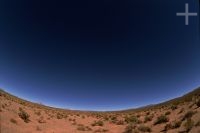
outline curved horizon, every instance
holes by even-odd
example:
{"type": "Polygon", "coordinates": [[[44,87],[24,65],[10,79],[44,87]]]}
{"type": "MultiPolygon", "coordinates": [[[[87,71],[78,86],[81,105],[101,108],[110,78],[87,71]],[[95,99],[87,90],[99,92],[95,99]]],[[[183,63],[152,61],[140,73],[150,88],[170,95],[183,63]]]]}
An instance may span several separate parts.
{"type": "MultiPolygon", "coordinates": [[[[83,0],[67,1],[62,0],[56,2],[51,0],[35,1],[26,1],[28,0],[15,1],[1,0],[0,5],[0,80],[0,86],[17,95],[23,98],[53,106],[65,108],[87,110],[115,110],[140,107],[145,105],[157,103],[171,99],[183,94],[200,85],[200,51],[199,16],[194,16],[189,18],[189,25],[185,26],[184,17],[177,17],[176,13],[184,11],[186,1],[162,1],[158,0],[146,1],[125,1],[117,0],[105,1],[83,0]]],[[[198,1],[187,1],[190,12],[199,12],[198,1]]]]}
{"type": "Polygon", "coordinates": [[[199,88],[200,86],[200,85],[196,87],[187,91],[182,93],[182,94],[177,95],[176,97],[172,97],[168,99],[161,101],[156,102],[158,103],[150,103],[142,105],[136,106],[138,107],[133,107],[121,108],[108,110],[108,109],[99,110],[91,109],[82,109],[75,107],[77,108],[72,108],[64,106],[59,106],[49,103],[44,103],[41,101],[35,101],[22,96],[16,95],[14,93],[7,91],[7,89],[0,87],[0,89],[1,89],[6,92],[23,100],[24,100],[34,103],[43,105],[49,107],[63,109],[75,111],[93,111],[102,112],[106,111],[104,112],[115,111],[123,111],[131,109],[135,109],[151,105],[155,105],[160,104],[166,102],[175,98],[178,98],[191,92],[199,88]]]}

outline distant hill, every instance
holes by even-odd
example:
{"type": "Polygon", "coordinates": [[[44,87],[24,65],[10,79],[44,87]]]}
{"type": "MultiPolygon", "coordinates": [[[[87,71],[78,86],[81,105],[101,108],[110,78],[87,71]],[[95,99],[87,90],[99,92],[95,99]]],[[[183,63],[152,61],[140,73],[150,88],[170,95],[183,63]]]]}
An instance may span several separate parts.
{"type": "MultiPolygon", "coordinates": [[[[105,112],[119,112],[136,111],[147,110],[157,108],[159,108],[163,106],[170,105],[177,105],[177,104],[185,102],[190,101],[192,100],[193,96],[197,96],[200,97],[200,87],[197,88],[190,92],[180,97],[175,98],[168,101],[157,104],[153,104],[147,105],[137,108],[128,109],[117,111],[102,111],[105,112]]],[[[66,110],[68,109],[63,109],[59,108],[46,106],[38,103],[34,103],[27,100],[22,99],[7,92],[0,88],[0,94],[3,95],[4,95],[11,98],[16,99],[22,102],[24,102],[24,104],[34,104],[34,106],[40,106],[38,107],[44,106],[46,108],[53,108],[62,110],[66,110]]],[[[93,112],[99,112],[97,111],[90,111],[93,112]]],[[[79,110],[73,110],[76,111],[81,111],[79,110]]],[[[83,112],[85,112],[84,110],[83,112]]]]}

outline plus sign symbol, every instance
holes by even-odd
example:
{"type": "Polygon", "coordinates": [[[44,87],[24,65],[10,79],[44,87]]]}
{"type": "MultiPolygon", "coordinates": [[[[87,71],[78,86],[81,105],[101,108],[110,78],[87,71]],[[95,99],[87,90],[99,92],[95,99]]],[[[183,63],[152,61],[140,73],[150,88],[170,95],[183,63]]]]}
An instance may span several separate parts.
{"type": "Polygon", "coordinates": [[[181,13],[176,13],[177,16],[184,16],[185,18],[185,25],[189,25],[189,17],[192,16],[196,16],[199,14],[195,13],[189,12],[189,5],[187,2],[185,5],[185,12],[181,13]]]}

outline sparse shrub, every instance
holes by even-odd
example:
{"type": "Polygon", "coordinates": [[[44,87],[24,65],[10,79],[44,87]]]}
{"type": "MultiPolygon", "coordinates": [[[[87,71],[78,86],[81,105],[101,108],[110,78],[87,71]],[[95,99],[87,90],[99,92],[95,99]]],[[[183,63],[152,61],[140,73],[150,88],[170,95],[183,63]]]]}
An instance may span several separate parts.
{"type": "Polygon", "coordinates": [[[107,120],[108,122],[109,118],[108,116],[104,116],[103,118],[106,122],[107,120]]]}
{"type": "Polygon", "coordinates": [[[171,108],[172,110],[176,110],[177,109],[177,105],[172,105],[171,108]]]}
{"type": "Polygon", "coordinates": [[[192,108],[195,104],[196,103],[192,103],[189,107],[190,108],[192,108]]]}
{"type": "Polygon", "coordinates": [[[60,113],[57,113],[57,119],[62,119],[63,117],[64,116],[60,113]]]}
{"type": "Polygon", "coordinates": [[[122,120],[118,120],[117,122],[116,120],[116,125],[124,125],[124,121],[122,120]]]}
{"type": "Polygon", "coordinates": [[[85,126],[82,124],[77,124],[77,126],[85,126]]]}
{"type": "Polygon", "coordinates": [[[30,121],[29,118],[30,117],[28,113],[26,112],[21,108],[19,108],[19,112],[20,111],[18,114],[20,118],[24,120],[24,122],[28,123],[30,121]]]}
{"type": "Polygon", "coordinates": [[[158,117],[154,124],[155,125],[168,122],[170,120],[164,115],[162,115],[158,117]]]}
{"type": "Polygon", "coordinates": [[[83,124],[78,124],[77,130],[82,131],[91,131],[92,129],[90,127],[82,125],[83,124]]]}
{"type": "Polygon", "coordinates": [[[22,105],[25,105],[25,102],[24,101],[20,101],[21,106],[22,105]]]}
{"type": "Polygon", "coordinates": [[[10,121],[11,122],[15,124],[17,124],[17,121],[15,119],[11,118],[10,121]]]}
{"type": "Polygon", "coordinates": [[[40,117],[38,120],[39,123],[46,123],[46,120],[45,122],[44,117],[40,117]]]}
{"type": "Polygon", "coordinates": [[[150,115],[150,112],[147,112],[146,115],[150,115]]]}
{"type": "Polygon", "coordinates": [[[184,125],[186,132],[189,132],[192,128],[194,125],[194,123],[192,119],[187,119],[187,120],[184,125]]]}
{"type": "Polygon", "coordinates": [[[149,121],[152,121],[153,117],[153,115],[149,116],[145,116],[144,121],[145,123],[149,121]]]}
{"type": "Polygon", "coordinates": [[[40,113],[42,112],[38,111],[34,113],[39,116],[42,114],[40,113]]]}
{"type": "Polygon", "coordinates": [[[200,107],[200,99],[198,99],[196,103],[197,106],[200,107]]]}
{"type": "Polygon", "coordinates": [[[125,131],[122,133],[132,133],[133,131],[133,125],[132,124],[127,126],[126,125],[125,131]]]}
{"type": "Polygon", "coordinates": [[[126,116],[125,118],[125,122],[130,123],[141,123],[141,121],[139,121],[137,117],[133,115],[129,117],[126,116]]]}
{"type": "Polygon", "coordinates": [[[118,120],[116,116],[112,116],[110,119],[112,123],[116,124],[118,120]]]}
{"type": "Polygon", "coordinates": [[[184,108],[181,108],[181,109],[178,114],[182,114],[180,113],[184,112],[184,108]]]}
{"type": "Polygon", "coordinates": [[[99,133],[106,132],[110,131],[107,129],[98,129],[93,132],[95,133],[99,133]]]}
{"type": "Polygon", "coordinates": [[[96,114],[96,118],[98,119],[102,117],[102,115],[100,114],[96,114]]]}
{"type": "Polygon", "coordinates": [[[89,131],[90,131],[92,130],[93,129],[88,126],[86,126],[86,130],[89,131]]]}
{"type": "Polygon", "coordinates": [[[173,123],[172,126],[173,129],[178,128],[181,126],[182,122],[181,121],[177,121],[173,123]]]}
{"type": "Polygon", "coordinates": [[[104,125],[103,121],[102,121],[98,120],[100,121],[95,121],[90,125],[95,126],[103,126],[104,125]]]}
{"type": "Polygon", "coordinates": [[[152,131],[151,128],[150,128],[146,126],[142,125],[138,127],[138,130],[144,132],[151,132],[152,131]]]}
{"type": "Polygon", "coordinates": [[[195,124],[196,128],[198,126],[200,126],[200,120],[196,122],[198,123],[195,124]]]}
{"type": "Polygon", "coordinates": [[[131,124],[130,123],[127,127],[126,125],[125,131],[122,133],[140,133],[134,128],[136,127],[131,124]]]}
{"type": "Polygon", "coordinates": [[[182,120],[183,121],[187,119],[189,119],[196,113],[193,111],[188,111],[184,116],[182,120]]]}
{"type": "Polygon", "coordinates": [[[180,121],[176,121],[172,123],[170,123],[165,125],[165,127],[163,131],[167,131],[171,129],[175,129],[180,127],[182,122],[180,121]]]}
{"type": "Polygon", "coordinates": [[[171,113],[172,112],[168,111],[164,114],[166,115],[170,115],[171,113]]]}
{"type": "Polygon", "coordinates": [[[77,120],[75,119],[69,118],[69,121],[71,121],[75,122],[77,120]]]}
{"type": "Polygon", "coordinates": [[[77,130],[82,131],[86,131],[85,127],[83,126],[79,126],[78,125],[77,130]]]}
{"type": "Polygon", "coordinates": [[[82,119],[85,119],[85,116],[83,114],[82,119]]]}
{"type": "Polygon", "coordinates": [[[138,118],[142,115],[139,114],[137,114],[136,117],[138,118]]]}
{"type": "Polygon", "coordinates": [[[5,105],[2,104],[2,108],[5,109],[5,105]]]}
{"type": "Polygon", "coordinates": [[[168,124],[166,124],[163,131],[161,132],[165,131],[169,131],[168,130],[172,129],[172,124],[170,123],[168,124]]]}
{"type": "Polygon", "coordinates": [[[77,125],[76,121],[74,121],[73,120],[72,125],[77,125]]]}
{"type": "Polygon", "coordinates": [[[116,116],[112,116],[111,119],[113,121],[117,120],[117,117],[116,116]]]}
{"type": "Polygon", "coordinates": [[[19,111],[22,111],[23,110],[20,106],[19,109],[19,111]]]}
{"type": "Polygon", "coordinates": [[[66,118],[64,119],[68,118],[68,115],[67,114],[63,114],[63,118],[66,118]]]}

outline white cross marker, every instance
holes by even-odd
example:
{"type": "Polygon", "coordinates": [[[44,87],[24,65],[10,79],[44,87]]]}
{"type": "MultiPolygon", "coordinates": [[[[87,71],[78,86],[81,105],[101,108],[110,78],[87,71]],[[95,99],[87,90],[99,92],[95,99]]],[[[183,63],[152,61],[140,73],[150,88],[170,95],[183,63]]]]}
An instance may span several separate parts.
{"type": "Polygon", "coordinates": [[[185,16],[185,25],[189,25],[189,16],[196,16],[199,14],[195,13],[190,13],[189,10],[189,6],[187,2],[185,5],[185,11],[186,9],[185,13],[178,13],[175,15],[180,16],[185,16]]]}

